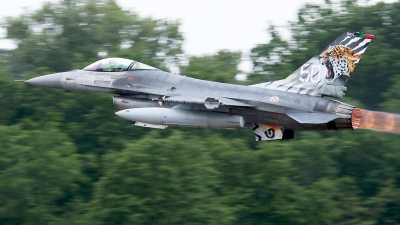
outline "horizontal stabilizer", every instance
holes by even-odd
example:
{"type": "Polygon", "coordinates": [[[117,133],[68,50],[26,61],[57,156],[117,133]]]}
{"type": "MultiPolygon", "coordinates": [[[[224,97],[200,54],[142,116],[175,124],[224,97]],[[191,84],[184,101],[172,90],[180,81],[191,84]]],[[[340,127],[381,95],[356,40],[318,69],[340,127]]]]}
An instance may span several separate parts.
{"type": "Polygon", "coordinates": [[[307,124],[320,124],[327,123],[337,118],[338,118],[338,116],[333,114],[319,113],[287,113],[288,116],[300,123],[307,124]]]}

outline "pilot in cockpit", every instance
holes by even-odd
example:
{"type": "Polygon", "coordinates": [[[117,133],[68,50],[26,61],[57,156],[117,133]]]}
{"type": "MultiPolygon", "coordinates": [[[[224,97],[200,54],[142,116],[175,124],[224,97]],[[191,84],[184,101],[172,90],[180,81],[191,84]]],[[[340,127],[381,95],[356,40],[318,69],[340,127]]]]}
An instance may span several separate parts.
{"type": "Polygon", "coordinates": [[[106,72],[117,72],[131,70],[156,70],[156,68],[147,65],[142,63],[136,62],[132,60],[120,58],[105,58],[107,59],[103,59],[91,64],[83,69],[83,70],[87,71],[106,72]]]}

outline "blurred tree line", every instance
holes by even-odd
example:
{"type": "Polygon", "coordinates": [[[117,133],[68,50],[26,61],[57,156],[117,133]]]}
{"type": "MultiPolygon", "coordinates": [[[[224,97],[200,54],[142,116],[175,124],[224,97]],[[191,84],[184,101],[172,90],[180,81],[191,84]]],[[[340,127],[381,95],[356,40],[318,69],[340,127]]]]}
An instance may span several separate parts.
{"type": "MultiPolygon", "coordinates": [[[[359,130],[344,132],[310,132],[296,133],[296,140],[256,143],[250,129],[231,131],[169,128],[161,131],[129,126],[129,122],[115,116],[110,95],[87,93],[66,93],[59,90],[44,89],[13,82],[17,78],[25,79],[50,73],[82,68],[104,55],[131,58],[165,70],[172,66],[179,67],[182,74],[203,79],[232,83],[241,83],[233,78],[239,71],[241,52],[222,50],[212,55],[198,56],[186,56],[182,50],[183,37],[179,30],[179,22],[142,17],[131,11],[124,10],[113,0],[64,0],[58,3],[48,3],[35,12],[3,20],[3,25],[7,30],[7,38],[17,42],[16,50],[0,52],[0,224],[266,224],[364,224],[400,224],[400,139],[396,135],[359,130]]],[[[341,33],[347,31],[358,31],[374,34],[375,38],[348,83],[347,96],[343,101],[371,109],[400,113],[400,77],[397,72],[400,67],[400,3],[360,6],[354,1],[329,2],[319,5],[304,5],[298,13],[298,21],[291,23],[292,39],[284,40],[272,24],[268,30],[272,38],[268,43],[259,44],[252,49],[251,57],[254,67],[246,84],[262,82],[284,78],[318,52],[341,33]]]]}

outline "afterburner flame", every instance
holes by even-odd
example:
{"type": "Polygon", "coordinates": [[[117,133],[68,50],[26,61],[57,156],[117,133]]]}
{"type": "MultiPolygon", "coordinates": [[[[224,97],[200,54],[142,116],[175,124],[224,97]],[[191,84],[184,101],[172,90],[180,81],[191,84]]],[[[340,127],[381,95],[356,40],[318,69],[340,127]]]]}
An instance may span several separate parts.
{"type": "Polygon", "coordinates": [[[366,129],[378,131],[388,132],[400,134],[400,115],[383,112],[365,110],[363,109],[355,108],[352,115],[352,125],[354,129],[360,128],[361,129],[366,129]]]}

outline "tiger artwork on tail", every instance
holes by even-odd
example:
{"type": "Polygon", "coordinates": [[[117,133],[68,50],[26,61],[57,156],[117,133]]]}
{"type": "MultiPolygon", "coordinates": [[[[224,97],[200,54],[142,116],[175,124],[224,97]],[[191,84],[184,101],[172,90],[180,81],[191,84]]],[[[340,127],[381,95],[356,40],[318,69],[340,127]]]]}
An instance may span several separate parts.
{"type": "Polygon", "coordinates": [[[361,58],[363,54],[358,54],[350,48],[346,46],[340,45],[335,45],[328,48],[319,55],[321,64],[326,66],[328,72],[326,75],[325,79],[330,80],[335,79],[344,75],[347,77],[342,77],[346,82],[351,72],[353,72],[357,64],[361,58]]]}
{"type": "Polygon", "coordinates": [[[337,38],[319,53],[314,56],[286,78],[281,80],[273,81],[252,85],[252,86],[301,94],[315,96],[328,96],[338,98],[342,98],[344,95],[344,91],[348,89],[345,86],[351,74],[361,59],[370,42],[374,39],[373,35],[356,32],[353,33],[345,32],[337,38]]]}

